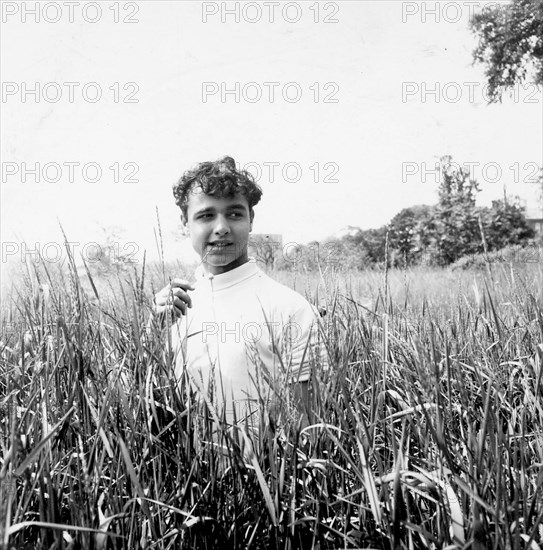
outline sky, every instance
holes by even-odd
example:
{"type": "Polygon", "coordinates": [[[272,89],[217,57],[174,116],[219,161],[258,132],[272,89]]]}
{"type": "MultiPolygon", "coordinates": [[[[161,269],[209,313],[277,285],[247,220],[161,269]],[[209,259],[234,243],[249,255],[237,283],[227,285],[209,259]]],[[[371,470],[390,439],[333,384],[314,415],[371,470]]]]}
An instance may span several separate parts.
{"type": "Polygon", "coordinates": [[[469,163],[481,187],[478,203],[487,204],[506,193],[520,195],[531,211],[541,211],[534,173],[542,163],[542,94],[531,83],[521,85],[499,105],[486,103],[484,66],[473,64],[472,53],[478,40],[469,28],[469,15],[485,7],[482,2],[446,2],[351,1],[341,2],[204,2],[156,1],[130,2],[2,2],[1,51],[1,209],[2,271],[8,261],[46,247],[51,258],[63,240],[59,225],[79,250],[109,233],[123,250],[158,258],[156,235],[160,223],[165,258],[191,259],[190,246],[179,239],[179,211],[173,200],[172,186],[187,168],[228,154],[258,177],[265,195],[255,210],[254,233],[283,234],[283,242],[306,242],[331,235],[350,225],[363,228],[380,227],[406,206],[436,203],[438,182],[435,163],[445,154],[461,164],[469,163]]]}

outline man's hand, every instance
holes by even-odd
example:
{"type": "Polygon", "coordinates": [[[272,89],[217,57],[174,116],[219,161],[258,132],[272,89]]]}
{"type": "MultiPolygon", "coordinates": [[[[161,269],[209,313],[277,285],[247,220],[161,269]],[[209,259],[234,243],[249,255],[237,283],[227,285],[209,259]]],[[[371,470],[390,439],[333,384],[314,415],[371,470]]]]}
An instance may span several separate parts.
{"type": "Polygon", "coordinates": [[[187,307],[192,308],[192,301],[190,296],[186,290],[194,290],[194,286],[186,280],[178,279],[173,279],[170,283],[155,295],[155,299],[154,314],[161,314],[171,312],[176,318],[186,315],[187,307]]]}

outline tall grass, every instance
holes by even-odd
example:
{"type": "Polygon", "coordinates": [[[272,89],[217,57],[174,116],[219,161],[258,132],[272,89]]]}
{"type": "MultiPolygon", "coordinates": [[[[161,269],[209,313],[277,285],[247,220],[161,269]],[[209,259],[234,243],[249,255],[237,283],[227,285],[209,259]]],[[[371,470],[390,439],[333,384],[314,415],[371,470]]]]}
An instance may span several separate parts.
{"type": "Polygon", "coordinates": [[[274,412],[259,409],[256,431],[248,422],[229,430],[185,383],[175,384],[167,338],[157,327],[146,327],[150,297],[171,273],[141,266],[115,281],[99,281],[78,272],[72,259],[66,272],[31,268],[2,309],[0,402],[2,406],[2,444],[0,468],[1,543],[7,548],[159,548],[315,548],[492,548],[497,549],[538,548],[543,539],[543,391],[542,386],[543,328],[541,264],[500,266],[489,274],[455,273],[444,270],[390,271],[386,293],[380,273],[279,273],[281,279],[326,307],[323,328],[330,368],[313,365],[309,424],[301,418],[286,387],[274,412]]]}

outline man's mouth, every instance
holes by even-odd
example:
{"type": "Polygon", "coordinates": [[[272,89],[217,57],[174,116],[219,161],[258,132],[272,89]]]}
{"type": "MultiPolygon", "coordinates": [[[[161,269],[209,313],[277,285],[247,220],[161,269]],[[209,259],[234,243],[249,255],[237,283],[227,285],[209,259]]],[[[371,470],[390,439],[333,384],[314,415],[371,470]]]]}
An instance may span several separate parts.
{"type": "Polygon", "coordinates": [[[231,242],[212,242],[208,243],[208,247],[210,247],[211,251],[220,250],[224,250],[233,245],[233,243],[231,242]]]}

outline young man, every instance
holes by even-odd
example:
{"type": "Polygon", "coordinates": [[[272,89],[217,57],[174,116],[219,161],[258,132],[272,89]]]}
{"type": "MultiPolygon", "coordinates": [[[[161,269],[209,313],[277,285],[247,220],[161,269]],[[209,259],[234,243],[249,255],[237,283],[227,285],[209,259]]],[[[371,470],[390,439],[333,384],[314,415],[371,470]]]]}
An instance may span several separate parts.
{"type": "Polygon", "coordinates": [[[260,201],[262,191],[248,172],[238,170],[232,157],[225,157],[217,161],[200,163],[195,169],[185,172],[173,190],[176,203],[181,208],[181,219],[201,260],[194,284],[176,278],[155,296],[156,311],[163,314],[173,313],[176,318],[171,331],[177,379],[187,374],[192,383],[221,414],[224,406],[227,420],[242,419],[257,409],[259,403],[270,403],[289,384],[296,384],[297,392],[306,403],[310,364],[324,356],[319,341],[317,312],[300,294],[274,281],[259,269],[254,261],[248,257],[248,243],[254,217],[253,207],[260,201]]]}

